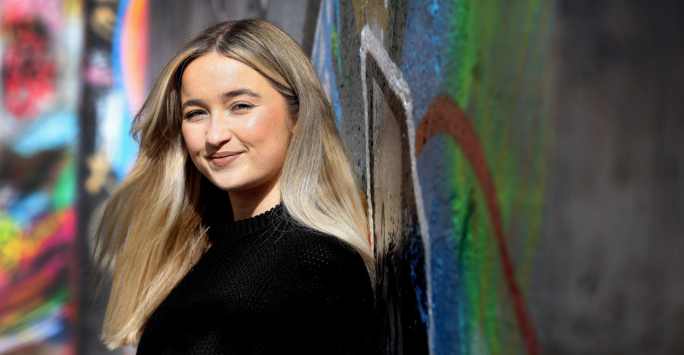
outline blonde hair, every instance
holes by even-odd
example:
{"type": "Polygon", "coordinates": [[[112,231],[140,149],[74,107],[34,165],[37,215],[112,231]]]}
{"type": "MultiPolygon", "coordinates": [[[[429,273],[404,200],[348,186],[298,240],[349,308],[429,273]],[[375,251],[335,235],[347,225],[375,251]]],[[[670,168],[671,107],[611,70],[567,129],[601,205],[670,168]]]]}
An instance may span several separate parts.
{"type": "Polygon", "coordinates": [[[180,131],[180,79],[185,68],[191,61],[209,52],[216,52],[246,64],[267,78],[276,90],[286,98],[290,112],[296,123],[283,166],[280,185],[282,202],[288,213],[299,223],[319,231],[333,235],[349,243],[361,254],[373,283],[375,279],[373,247],[368,226],[365,198],[351,167],[347,154],[336,128],[332,107],[309,60],[295,41],[277,27],[263,20],[249,19],[221,23],[210,27],[190,42],[163,69],[135,120],[132,133],[140,144],[139,154],[131,172],[113,193],[95,218],[95,256],[100,265],[113,273],[112,287],[102,330],[102,340],[110,349],[138,342],[147,318],[210,246],[206,233],[215,205],[224,211],[231,209],[228,197],[199,173],[188,157],[180,131]]]}

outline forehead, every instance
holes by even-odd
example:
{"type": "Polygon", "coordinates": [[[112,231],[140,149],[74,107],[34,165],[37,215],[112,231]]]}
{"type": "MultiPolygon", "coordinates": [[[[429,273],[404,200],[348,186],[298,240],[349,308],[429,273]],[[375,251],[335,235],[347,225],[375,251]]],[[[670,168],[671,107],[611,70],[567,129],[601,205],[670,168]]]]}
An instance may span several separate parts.
{"type": "Polygon", "coordinates": [[[207,98],[221,94],[226,91],[239,87],[246,87],[258,92],[268,91],[270,86],[266,78],[249,66],[239,61],[219,54],[212,52],[199,57],[188,64],[182,75],[181,84],[181,96],[196,98],[200,97],[207,98]]]}

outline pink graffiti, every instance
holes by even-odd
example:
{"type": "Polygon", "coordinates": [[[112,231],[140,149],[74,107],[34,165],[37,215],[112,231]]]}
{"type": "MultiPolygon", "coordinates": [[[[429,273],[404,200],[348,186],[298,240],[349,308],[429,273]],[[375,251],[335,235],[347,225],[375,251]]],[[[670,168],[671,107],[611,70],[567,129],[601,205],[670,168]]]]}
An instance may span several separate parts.
{"type": "Polygon", "coordinates": [[[51,54],[49,36],[46,26],[37,19],[25,19],[16,22],[4,23],[3,27],[8,35],[8,44],[3,54],[1,63],[2,67],[3,103],[6,110],[18,119],[33,118],[54,100],[57,68],[55,60],[51,54]]]}

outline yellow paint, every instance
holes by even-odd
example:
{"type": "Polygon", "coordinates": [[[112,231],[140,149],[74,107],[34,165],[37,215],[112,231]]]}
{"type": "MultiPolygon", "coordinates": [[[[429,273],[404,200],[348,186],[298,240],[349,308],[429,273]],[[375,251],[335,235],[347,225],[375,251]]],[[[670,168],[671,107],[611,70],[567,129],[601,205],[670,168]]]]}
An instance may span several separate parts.
{"type": "Polygon", "coordinates": [[[110,170],[110,166],[104,153],[102,152],[98,152],[87,158],[87,162],[89,174],[85,182],[85,188],[90,194],[94,194],[98,193],[106,182],[108,174],[110,170]]]}
{"type": "Polygon", "coordinates": [[[116,21],[116,14],[114,10],[111,6],[103,5],[98,5],[92,12],[91,16],[89,20],[92,30],[100,37],[108,40],[112,38],[112,34],[116,21]]]}
{"type": "Polygon", "coordinates": [[[0,269],[4,271],[13,268],[19,261],[23,252],[28,245],[27,241],[23,237],[22,232],[19,227],[7,214],[0,214],[0,269]]]}

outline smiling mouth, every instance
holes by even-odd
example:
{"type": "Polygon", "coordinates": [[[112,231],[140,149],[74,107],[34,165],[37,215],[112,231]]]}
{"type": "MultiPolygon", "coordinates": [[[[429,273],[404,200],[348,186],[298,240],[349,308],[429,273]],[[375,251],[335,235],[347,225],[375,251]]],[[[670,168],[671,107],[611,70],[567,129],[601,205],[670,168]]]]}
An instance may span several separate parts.
{"type": "Polygon", "coordinates": [[[229,154],[225,154],[210,156],[207,159],[210,163],[212,165],[219,168],[225,167],[235,160],[241,156],[242,152],[238,152],[240,153],[229,154]]]}

